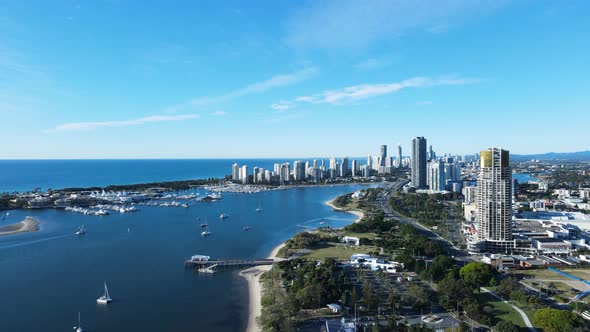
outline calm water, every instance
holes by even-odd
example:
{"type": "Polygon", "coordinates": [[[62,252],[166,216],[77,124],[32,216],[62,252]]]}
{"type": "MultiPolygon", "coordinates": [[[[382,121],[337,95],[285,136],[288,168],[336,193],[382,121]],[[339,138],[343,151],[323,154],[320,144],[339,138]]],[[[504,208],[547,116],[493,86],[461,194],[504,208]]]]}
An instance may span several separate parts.
{"type": "MultiPolygon", "coordinates": [[[[231,165],[236,162],[240,165],[247,164],[251,173],[254,166],[272,170],[274,163],[291,162],[295,159],[186,159],[184,160],[0,160],[0,192],[29,191],[38,188],[45,190],[49,188],[56,189],[76,187],[105,186],[115,184],[128,184],[193,179],[203,179],[211,177],[219,178],[231,174],[231,165]]],[[[327,166],[329,160],[324,159],[327,166]]]]}
{"type": "MultiPolygon", "coordinates": [[[[12,235],[0,239],[0,331],[71,331],[80,310],[85,331],[242,331],[246,326],[248,297],[246,282],[237,275],[237,270],[220,272],[214,275],[200,275],[184,268],[183,260],[193,254],[205,254],[217,257],[247,258],[264,257],[274,246],[307,227],[318,227],[321,221],[336,228],[350,223],[355,217],[346,213],[336,212],[324,205],[325,201],[338,195],[356,190],[361,186],[334,186],[328,187],[298,188],[254,194],[226,194],[220,202],[195,202],[190,208],[140,207],[141,211],[131,214],[114,213],[105,217],[88,216],[55,210],[34,210],[12,211],[10,217],[0,224],[10,223],[22,220],[26,214],[33,216],[42,222],[42,230],[36,233],[12,235]],[[115,301],[109,306],[97,305],[95,299],[100,297],[105,279],[115,301]],[[200,222],[208,221],[213,235],[207,238],[200,237],[200,222]],[[88,232],[83,238],[72,235],[79,224],[85,224],[88,232]],[[223,212],[231,217],[222,221],[217,217],[223,212]],[[263,213],[254,212],[260,201],[263,213]],[[241,229],[248,224],[252,229],[246,232],[241,229]]],[[[80,176],[69,179],[48,179],[45,185],[58,186],[53,184],[81,181],[80,176]]]]}
{"type": "Polygon", "coordinates": [[[538,181],[539,179],[530,174],[526,173],[521,173],[517,174],[513,174],[511,178],[515,179],[520,183],[526,183],[530,181],[538,181]]]}

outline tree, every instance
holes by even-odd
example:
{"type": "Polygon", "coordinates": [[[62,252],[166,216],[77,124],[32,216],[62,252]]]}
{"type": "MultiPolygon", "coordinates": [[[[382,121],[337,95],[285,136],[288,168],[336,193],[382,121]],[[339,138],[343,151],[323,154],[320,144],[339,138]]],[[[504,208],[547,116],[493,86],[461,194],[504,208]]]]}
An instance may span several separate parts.
{"type": "Polygon", "coordinates": [[[490,265],[480,262],[471,262],[466,265],[460,269],[459,274],[462,279],[469,285],[474,288],[479,290],[479,287],[488,285],[490,281],[498,272],[490,265]]]}
{"type": "Polygon", "coordinates": [[[413,284],[408,287],[406,294],[408,302],[412,303],[414,307],[418,309],[426,307],[430,305],[430,300],[428,292],[423,288],[415,284],[413,284]]]}
{"type": "Polygon", "coordinates": [[[511,322],[502,320],[501,320],[495,325],[494,330],[496,332],[519,332],[519,327],[511,322]]]}
{"type": "Polygon", "coordinates": [[[439,302],[441,306],[448,310],[456,310],[460,302],[473,296],[472,289],[466,286],[465,282],[461,279],[454,279],[452,275],[450,275],[438,283],[439,302]]]}
{"type": "Polygon", "coordinates": [[[443,278],[446,275],[447,271],[455,265],[455,260],[449,256],[443,255],[438,255],[423,273],[423,279],[430,279],[435,282],[437,282],[443,278]]]}
{"type": "Polygon", "coordinates": [[[568,332],[578,327],[583,326],[584,322],[575,314],[569,311],[549,308],[545,308],[536,311],[533,318],[533,323],[542,327],[546,332],[568,332]]]}

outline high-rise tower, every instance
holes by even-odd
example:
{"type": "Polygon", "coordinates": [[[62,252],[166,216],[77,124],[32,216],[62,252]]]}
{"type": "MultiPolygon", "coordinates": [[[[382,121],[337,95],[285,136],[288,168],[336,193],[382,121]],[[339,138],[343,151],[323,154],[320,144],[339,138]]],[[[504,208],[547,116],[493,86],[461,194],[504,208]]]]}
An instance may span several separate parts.
{"type": "Polygon", "coordinates": [[[386,166],[387,150],[387,145],[381,145],[380,151],[380,155],[379,166],[386,166]]]}
{"type": "Polygon", "coordinates": [[[426,139],[423,137],[417,137],[412,140],[411,169],[411,185],[417,188],[425,188],[427,184],[427,177],[426,168],[427,164],[426,145],[426,139]]]}
{"type": "Polygon", "coordinates": [[[480,152],[480,164],[477,185],[477,193],[478,211],[477,215],[478,231],[478,239],[488,241],[508,241],[512,240],[511,218],[512,214],[511,188],[512,184],[511,177],[511,169],[509,163],[509,151],[498,148],[491,148],[480,152]]]}

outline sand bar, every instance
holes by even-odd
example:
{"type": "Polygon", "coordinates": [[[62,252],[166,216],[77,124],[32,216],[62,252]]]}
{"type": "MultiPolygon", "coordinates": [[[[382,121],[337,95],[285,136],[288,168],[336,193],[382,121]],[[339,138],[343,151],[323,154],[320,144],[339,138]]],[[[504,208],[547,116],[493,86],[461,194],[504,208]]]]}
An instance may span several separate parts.
{"type": "Polygon", "coordinates": [[[39,222],[31,217],[26,217],[23,221],[16,223],[7,225],[0,227],[0,236],[10,235],[19,233],[30,232],[34,232],[39,230],[39,222]]]}

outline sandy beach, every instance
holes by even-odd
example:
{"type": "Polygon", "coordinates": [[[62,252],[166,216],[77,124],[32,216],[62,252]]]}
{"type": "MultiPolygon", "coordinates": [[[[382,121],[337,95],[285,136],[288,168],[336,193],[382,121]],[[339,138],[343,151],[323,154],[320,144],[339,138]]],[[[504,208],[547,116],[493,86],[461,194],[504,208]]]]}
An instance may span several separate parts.
{"type": "Polygon", "coordinates": [[[11,224],[0,227],[0,236],[8,235],[26,232],[34,232],[39,230],[39,222],[31,217],[26,217],[25,220],[18,223],[11,224]]]}
{"type": "Polygon", "coordinates": [[[357,219],[353,222],[357,223],[361,221],[364,216],[364,213],[360,211],[356,210],[346,210],[338,207],[333,204],[334,199],[326,202],[324,203],[329,206],[335,210],[341,211],[353,214],[357,216],[357,219]]]}
{"type": "MultiPolygon", "coordinates": [[[[272,265],[262,265],[246,269],[241,271],[239,274],[246,279],[248,283],[249,303],[249,311],[248,322],[246,332],[255,332],[260,331],[255,318],[261,315],[261,306],[262,288],[260,282],[260,276],[265,272],[271,269],[272,265]]],[[[273,249],[267,258],[276,260],[281,260],[276,257],[279,250],[284,246],[284,242],[273,249]]]]}
{"type": "MultiPolygon", "coordinates": [[[[249,303],[249,311],[248,322],[246,332],[257,332],[261,330],[256,323],[256,318],[261,315],[261,307],[262,288],[260,282],[260,277],[264,272],[268,271],[273,267],[270,265],[263,265],[261,266],[257,266],[243,270],[238,274],[246,279],[248,283],[249,303]]],[[[333,199],[324,203],[335,210],[351,213],[357,216],[357,218],[354,222],[357,223],[364,217],[364,213],[356,210],[350,211],[337,207],[333,204],[333,199]]],[[[278,251],[286,245],[283,243],[273,249],[267,258],[277,261],[281,259],[276,257],[278,251]]]]}

